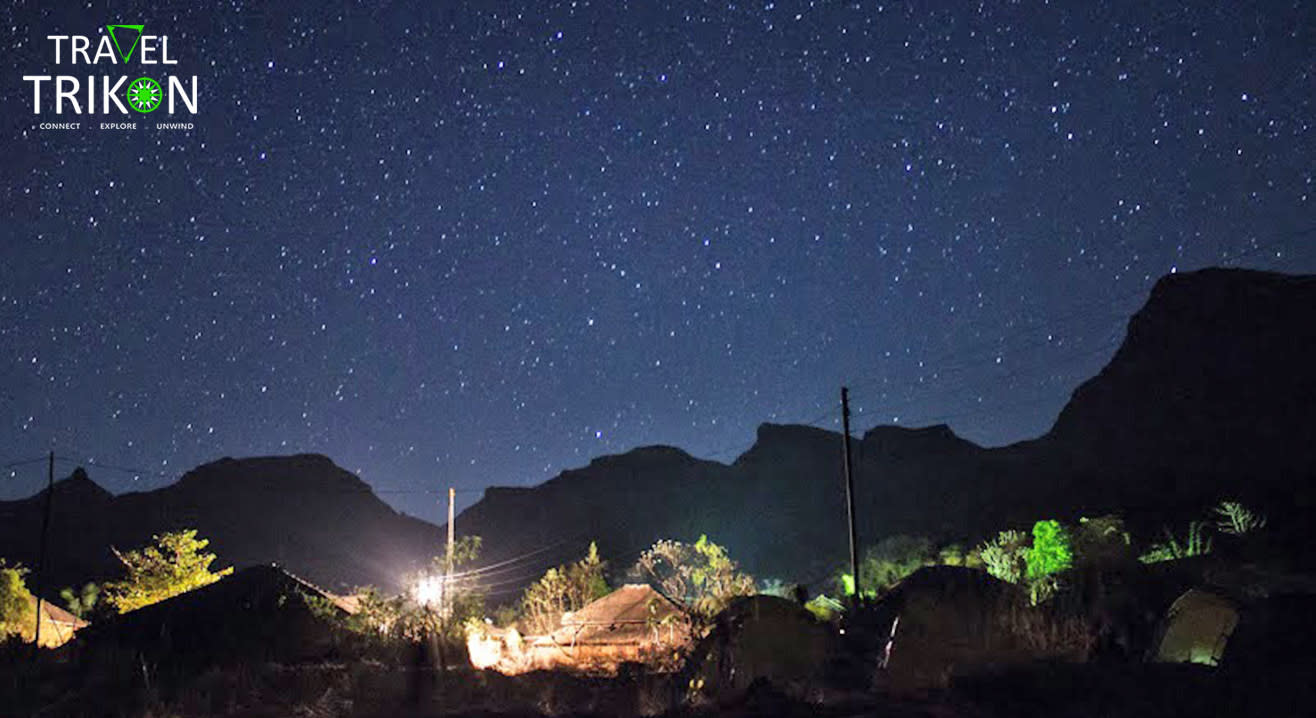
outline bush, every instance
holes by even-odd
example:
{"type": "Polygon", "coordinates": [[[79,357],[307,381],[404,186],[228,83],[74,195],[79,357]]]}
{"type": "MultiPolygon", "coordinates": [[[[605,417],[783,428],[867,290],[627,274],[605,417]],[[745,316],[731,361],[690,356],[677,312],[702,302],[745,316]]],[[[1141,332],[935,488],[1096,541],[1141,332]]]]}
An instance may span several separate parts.
{"type": "Polygon", "coordinates": [[[9,566],[4,560],[0,558],[0,642],[14,635],[25,641],[31,641],[34,635],[36,615],[34,599],[25,583],[26,569],[20,565],[9,566]]]}
{"type": "Polygon", "coordinates": [[[980,547],[978,553],[988,573],[1001,580],[1012,583],[1020,583],[1025,577],[1030,538],[1026,533],[1014,530],[1000,531],[997,536],[980,547]]]}
{"type": "Polygon", "coordinates": [[[1191,521],[1188,527],[1187,533],[1183,541],[1176,538],[1168,528],[1163,528],[1164,541],[1154,543],[1138,558],[1144,563],[1149,563],[1193,557],[1210,553],[1212,549],[1212,539],[1206,535],[1206,523],[1201,521],[1191,521]]]}

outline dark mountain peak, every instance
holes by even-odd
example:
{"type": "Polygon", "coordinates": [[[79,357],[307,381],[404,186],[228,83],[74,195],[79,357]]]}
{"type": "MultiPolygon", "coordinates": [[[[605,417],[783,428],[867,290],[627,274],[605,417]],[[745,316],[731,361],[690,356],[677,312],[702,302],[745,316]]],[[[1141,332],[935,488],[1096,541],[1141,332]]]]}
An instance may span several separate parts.
{"type": "MultiPolygon", "coordinates": [[[[67,477],[56,481],[53,486],[54,498],[61,508],[72,507],[83,508],[102,505],[110,501],[113,497],[111,493],[91,480],[84,468],[78,467],[67,477]]],[[[39,503],[44,502],[48,489],[42,489],[41,491],[24,501],[39,503]]]]}
{"type": "Polygon", "coordinates": [[[317,454],[298,454],[285,456],[271,456],[236,459],[227,457],[200,466],[187,472],[176,485],[180,489],[188,491],[220,491],[229,492],[244,488],[260,488],[277,489],[282,492],[315,491],[331,490],[341,492],[371,493],[370,486],[354,474],[338,466],[328,457],[317,454]]]}
{"type": "Polygon", "coordinates": [[[923,427],[906,427],[890,425],[882,425],[874,427],[862,435],[862,441],[878,443],[897,442],[940,442],[971,443],[957,436],[947,424],[936,424],[923,427]]]}
{"type": "Polygon", "coordinates": [[[1208,476],[1228,474],[1265,476],[1274,481],[1316,461],[1311,435],[1311,409],[1316,399],[1316,320],[1316,275],[1295,276],[1248,270],[1208,269],[1159,279],[1146,304],[1130,319],[1126,339],[1104,369],[1076,390],[1044,441],[1090,464],[1104,464],[1109,472],[1196,475],[1195,485],[1206,486],[1208,476]]]}
{"type": "Polygon", "coordinates": [[[699,460],[679,448],[666,445],[651,445],[635,448],[621,454],[606,455],[594,458],[590,463],[588,468],[593,469],[613,468],[619,465],[630,464],[686,463],[696,462],[699,460]]]}

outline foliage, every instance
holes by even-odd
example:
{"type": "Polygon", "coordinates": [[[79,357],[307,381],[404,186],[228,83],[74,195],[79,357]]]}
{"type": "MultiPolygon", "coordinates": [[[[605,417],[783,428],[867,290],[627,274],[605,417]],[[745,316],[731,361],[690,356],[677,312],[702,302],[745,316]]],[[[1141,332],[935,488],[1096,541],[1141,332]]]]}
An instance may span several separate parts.
{"type": "Polygon", "coordinates": [[[155,545],[124,552],[113,549],[115,555],[125,567],[126,575],[124,580],[106,583],[104,587],[105,601],[122,614],[210,584],[233,572],[231,567],[216,572],[209,568],[216,558],[215,554],[203,552],[210,542],[206,539],[197,539],[195,530],[190,529],[154,537],[155,545]]]}
{"type": "Polygon", "coordinates": [[[1020,583],[1024,578],[1027,566],[1027,558],[1030,548],[1030,537],[1024,532],[1013,530],[1000,531],[995,538],[983,544],[977,551],[988,573],[1001,580],[1013,583],[1020,583]]]}
{"type": "Polygon", "coordinates": [[[781,579],[775,578],[761,579],[757,592],[760,595],[772,596],[785,599],[793,599],[795,595],[796,585],[787,583],[781,579]]]}
{"type": "Polygon", "coordinates": [[[983,568],[983,563],[980,554],[976,551],[966,551],[962,544],[950,544],[940,548],[937,557],[937,565],[960,566],[971,568],[983,568]]]}
{"type": "Polygon", "coordinates": [[[845,610],[841,602],[824,594],[820,594],[806,603],[804,607],[819,620],[826,621],[832,621],[845,610]]]}
{"type": "Polygon", "coordinates": [[[1267,520],[1264,516],[1253,512],[1239,502],[1233,501],[1223,501],[1212,510],[1216,517],[1216,529],[1224,534],[1240,536],[1260,530],[1266,526],[1267,520]]]}
{"type": "Polygon", "coordinates": [[[937,564],[938,555],[931,541],[924,537],[897,535],[885,538],[868,549],[860,566],[860,589],[863,596],[870,597],[889,589],[905,577],[922,567],[937,564]]]}
{"type": "Polygon", "coordinates": [[[578,610],[592,601],[609,593],[610,589],[604,577],[606,565],[600,558],[596,544],[591,542],[587,555],[576,562],[550,569],[539,579],[525,590],[521,600],[519,628],[528,633],[546,633],[557,627],[564,613],[578,610]]]}
{"type": "Polygon", "coordinates": [[[1074,560],[1075,564],[1087,566],[1098,566],[1122,563],[1132,558],[1132,541],[1122,518],[1116,515],[1107,515],[1094,518],[1081,517],[1077,528],[1072,535],[1074,560]]]}
{"type": "Polygon", "coordinates": [[[60,595],[64,601],[69,612],[78,617],[85,619],[90,617],[98,604],[102,588],[93,582],[88,582],[79,591],[75,591],[71,586],[61,590],[60,595]]]}
{"type": "Polygon", "coordinates": [[[1189,524],[1187,533],[1183,541],[1179,541],[1168,528],[1162,529],[1166,540],[1152,544],[1146,552],[1138,558],[1144,563],[1152,563],[1209,554],[1212,548],[1212,541],[1210,537],[1205,535],[1206,523],[1201,521],[1193,521],[1189,524]]]}
{"type": "Polygon", "coordinates": [[[0,641],[16,635],[27,641],[32,640],[36,617],[34,598],[25,583],[26,569],[20,565],[10,565],[0,558],[0,641]]]}
{"type": "Polygon", "coordinates": [[[724,608],[736,597],[754,594],[755,582],[752,576],[740,571],[736,562],[729,557],[725,549],[702,535],[694,545],[672,540],[660,540],[641,555],[632,569],[632,574],[647,582],[664,595],[682,605],[695,618],[702,621],[709,620],[724,608]]]}
{"type": "Polygon", "coordinates": [[[1034,524],[1032,545],[1027,554],[1026,564],[1027,576],[1031,581],[1063,571],[1071,567],[1073,563],[1073,548],[1068,530],[1056,520],[1040,520],[1034,524]]]}

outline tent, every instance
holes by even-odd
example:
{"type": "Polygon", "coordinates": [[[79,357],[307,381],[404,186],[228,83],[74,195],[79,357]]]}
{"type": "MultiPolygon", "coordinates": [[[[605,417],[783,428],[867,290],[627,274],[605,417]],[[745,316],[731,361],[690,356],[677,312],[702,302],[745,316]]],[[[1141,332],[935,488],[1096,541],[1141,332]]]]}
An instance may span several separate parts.
{"type": "Polygon", "coordinates": [[[757,681],[764,681],[784,690],[808,684],[821,676],[826,662],[833,655],[835,635],[832,626],[818,621],[798,603],[775,596],[757,595],[736,600],[717,617],[713,630],[699,644],[688,661],[685,680],[706,694],[733,694],[741,692],[757,681]]]}
{"type": "Polygon", "coordinates": [[[681,608],[646,584],[628,584],[588,604],[577,611],[564,614],[559,628],[548,634],[521,636],[517,631],[487,627],[467,635],[468,652],[475,667],[513,674],[537,669],[566,668],[605,671],[615,671],[622,662],[647,662],[673,652],[688,642],[688,633],[681,608]]]}
{"type": "Polygon", "coordinates": [[[949,565],[920,568],[891,589],[872,610],[893,617],[878,679],[888,688],[900,692],[919,693],[948,686],[953,677],[995,669],[1040,658],[1085,660],[1090,642],[1084,621],[1043,606],[1030,606],[1027,594],[1019,587],[996,579],[983,571],[949,565]]]}
{"type": "Polygon", "coordinates": [[[1199,589],[1190,589],[1180,596],[1169,609],[1162,623],[1161,636],[1154,655],[1155,662],[1194,663],[1215,666],[1220,664],[1226,645],[1239,621],[1239,611],[1233,602],[1215,593],[1199,589]]]}
{"type": "MultiPolygon", "coordinates": [[[[41,608],[40,622],[41,626],[40,645],[46,648],[55,648],[62,645],[72,639],[75,632],[87,626],[87,622],[81,619],[47,600],[42,600],[40,604],[41,608]]],[[[37,601],[33,596],[30,600],[35,611],[37,601]]]]}

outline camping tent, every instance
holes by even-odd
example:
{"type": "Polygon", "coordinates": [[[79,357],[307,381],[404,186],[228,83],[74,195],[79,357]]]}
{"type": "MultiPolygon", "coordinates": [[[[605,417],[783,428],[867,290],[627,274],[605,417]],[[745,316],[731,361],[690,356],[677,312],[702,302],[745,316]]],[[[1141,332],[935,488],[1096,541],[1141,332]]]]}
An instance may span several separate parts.
{"type": "Polygon", "coordinates": [[[952,677],[1039,658],[1081,659],[1086,656],[1087,634],[1085,624],[1044,607],[1031,607],[1027,594],[1017,586],[996,579],[982,571],[962,567],[937,566],[918,569],[883,596],[872,610],[895,617],[881,664],[884,669],[880,678],[888,688],[903,692],[919,692],[948,685],[952,677]]]}
{"type": "MultiPolygon", "coordinates": [[[[41,610],[40,622],[41,626],[40,645],[46,648],[54,648],[62,645],[73,638],[75,632],[87,626],[87,622],[81,619],[47,600],[42,600],[40,604],[41,610]]],[[[35,611],[37,601],[34,596],[30,600],[35,611]]]]}
{"type": "Polygon", "coordinates": [[[475,667],[513,674],[531,670],[561,667],[592,670],[613,671],[623,662],[645,662],[671,652],[688,641],[688,631],[681,608],[646,584],[629,584],[574,611],[564,614],[559,628],[549,634],[521,636],[517,631],[490,627],[468,633],[468,652],[475,667]]]}
{"type": "Polygon", "coordinates": [[[1233,602],[1215,593],[1199,589],[1189,589],[1177,599],[1167,613],[1161,627],[1161,637],[1154,656],[1156,662],[1195,663],[1213,666],[1219,665],[1228,641],[1238,623],[1239,613],[1233,602]]]}
{"type": "Polygon", "coordinates": [[[716,618],[715,628],[700,642],[689,661],[687,684],[701,687],[705,694],[724,694],[742,692],[757,680],[764,680],[784,690],[807,684],[821,675],[825,663],[833,653],[834,632],[830,625],[819,622],[798,603],[775,596],[757,595],[736,600],[716,618]]]}

